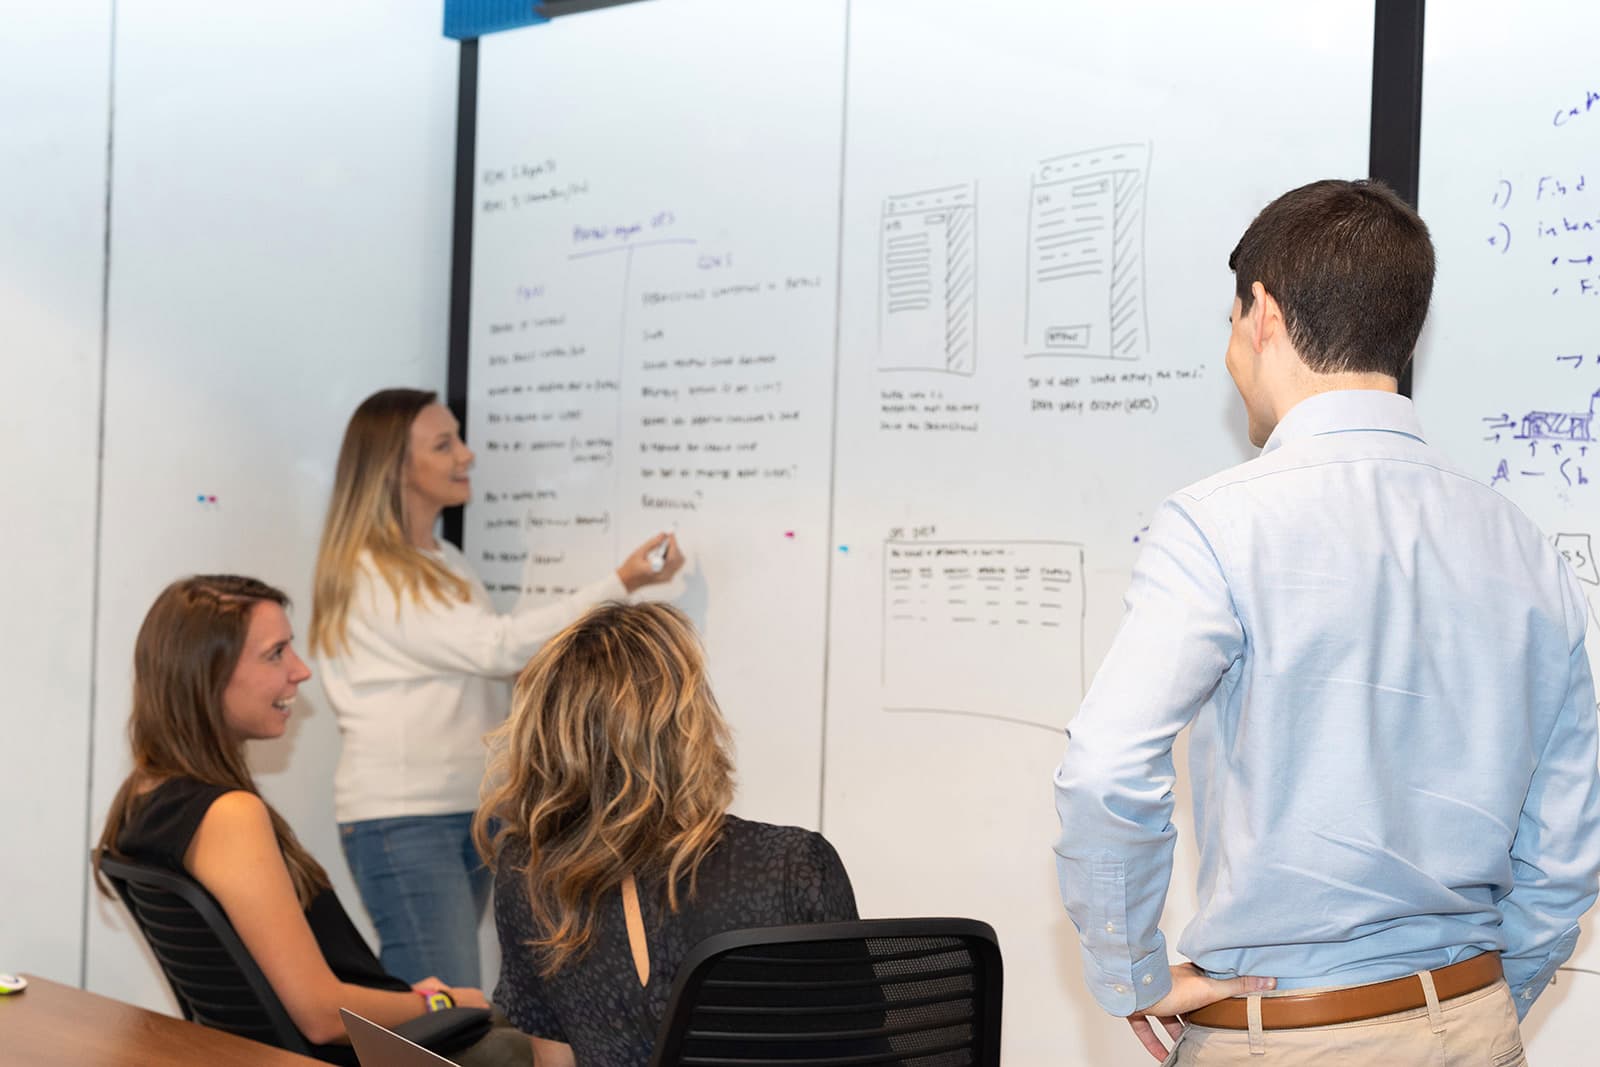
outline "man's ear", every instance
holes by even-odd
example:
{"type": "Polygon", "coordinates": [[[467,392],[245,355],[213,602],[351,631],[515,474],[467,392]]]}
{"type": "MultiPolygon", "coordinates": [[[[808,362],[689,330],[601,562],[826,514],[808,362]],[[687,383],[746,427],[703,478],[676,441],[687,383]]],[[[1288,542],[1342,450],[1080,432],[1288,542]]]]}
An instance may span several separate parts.
{"type": "Polygon", "coordinates": [[[1282,336],[1286,328],[1281,309],[1274,297],[1266,291],[1261,282],[1252,282],[1252,307],[1249,314],[1253,347],[1260,353],[1276,338],[1282,336]]]}

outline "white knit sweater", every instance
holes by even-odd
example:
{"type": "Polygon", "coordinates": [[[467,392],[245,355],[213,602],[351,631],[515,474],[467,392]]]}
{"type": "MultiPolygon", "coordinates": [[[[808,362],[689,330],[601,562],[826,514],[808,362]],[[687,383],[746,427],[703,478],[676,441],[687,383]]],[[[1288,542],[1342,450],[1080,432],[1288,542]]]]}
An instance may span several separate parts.
{"type": "Polygon", "coordinates": [[[443,603],[431,597],[397,599],[369,559],[363,558],[346,623],[348,647],[342,655],[317,660],[322,682],[336,715],[343,742],[335,777],[335,812],[339,822],[406,816],[460,813],[475,810],[485,766],[484,734],[503,721],[509,709],[509,681],[546,640],[600,602],[626,599],[625,589],[614,573],[558,602],[519,608],[504,616],[495,611],[484,587],[457,548],[443,542],[435,558],[470,584],[471,601],[443,603]]]}

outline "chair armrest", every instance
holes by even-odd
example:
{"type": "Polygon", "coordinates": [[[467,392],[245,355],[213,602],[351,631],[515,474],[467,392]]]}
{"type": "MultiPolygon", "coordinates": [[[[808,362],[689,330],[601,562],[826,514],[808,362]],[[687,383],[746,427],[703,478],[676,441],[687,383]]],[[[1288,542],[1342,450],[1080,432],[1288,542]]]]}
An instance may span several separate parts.
{"type": "Polygon", "coordinates": [[[454,1007],[418,1016],[393,1028],[393,1032],[432,1052],[446,1054],[465,1048],[475,1043],[488,1033],[492,1026],[490,1009],[480,1008],[454,1007]]]}

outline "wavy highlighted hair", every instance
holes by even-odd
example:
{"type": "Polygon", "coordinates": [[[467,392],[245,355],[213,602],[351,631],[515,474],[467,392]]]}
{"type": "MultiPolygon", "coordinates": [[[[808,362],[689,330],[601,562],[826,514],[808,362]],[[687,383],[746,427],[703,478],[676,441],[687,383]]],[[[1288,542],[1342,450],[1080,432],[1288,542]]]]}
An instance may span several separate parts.
{"type": "Polygon", "coordinates": [[[348,422],[338,457],[334,485],[316,560],[309,645],[314,654],[333,657],[347,650],[346,622],[364,555],[388,584],[398,605],[406,594],[420,601],[425,594],[444,602],[470,600],[470,587],[446,567],[411,545],[405,533],[402,489],[413,421],[424,409],[439,401],[435,392],[397,387],[376,392],[360,404],[348,422]]]}
{"type": "Polygon", "coordinates": [[[692,898],[699,865],[717,841],[734,791],[729,732],[708,683],[702,651],[688,619],[671,605],[652,604],[600,606],[547,642],[516,679],[510,718],[489,736],[491,756],[485,796],[473,823],[474,842],[491,867],[498,867],[509,845],[524,844],[528,863],[520,867],[538,936],[531,942],[546,977],[588,951],[599,900],[632,873],[641,884],[663,880],[669,908],[679,908],[683,883],[692,898]]]}

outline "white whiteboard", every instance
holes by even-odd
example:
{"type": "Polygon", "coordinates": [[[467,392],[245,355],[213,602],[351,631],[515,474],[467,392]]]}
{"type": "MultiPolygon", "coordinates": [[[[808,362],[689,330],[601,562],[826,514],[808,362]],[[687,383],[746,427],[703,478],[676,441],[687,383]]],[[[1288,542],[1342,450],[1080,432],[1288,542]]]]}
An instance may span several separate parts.
{"type": "Polygon", "coordinates": [[[683,0],[612,9],[481,41],[468,439],[477,453],[476,498],[465,521],[466,554],[503,605],[515,600],[525,581],[532,597],[549,597],[595,580],[656,531],[676,529],[695,560],[679,597],[707,641],[720,702],[736,734],[740,811],[774,821],[816,826],[818,820],[843,65],[844,3],[788,4],[683,0]]]}
{"type": "MultiPolygon", "coordinates": [[[[843,853],[865,915],[963,914],[995,925],[1006,957],[1006,1061],[1100,1064],[1138,1055],[1124,1023],[1104,1016],[1082,986],[1077,948],[1055,890],[1050,778],[1066,722],[1114,632],[1143,523],[1167,493],[1248,456],[1237,399],[1222,367],[1233,281],[1225,259],[1257,209],[1292,185],[1366,172],[1373,9],[1359,0],[1290,9],[1264,2],[1201,10],[1175,2],[1128,6],[897,0],[800,4],[768,0],[677,0],[622,7],[482,41],[468,419],[480,498],[467,510],[467,553],[508,603],[528,585],[548,595],[591,579],[635,542],[675,520],[700,567],[683,600],[705,631],[718,693],[738,733],[741,814],[780,822],[817,823],[843,853]],[[734,414],[777,416],[777,423],[704,422],[734,414]]],[[[1193,912],[1193,860],[1186,801],[1168,932],[1193,912]]]]}
{"type": "MultiPolygon", "coordinates": [[[[1414,394],[1429,437],[1466,470],[1516,502],[1567,554],[1590,597],[1590,658],[1600,667],[1600,576],[1592,550],[1600,540],[1600,431],[1592,422],[1600,386],[1600,80],[1593,43],[1600,38],[1600,12],[1588,5],[1540,0],[1510,10],[1475,0],[1429,6],[1425,43],[1423,126],[1418,207],[1431,229],[1439,257],[1435,297],[1414,373],[1414,394]]],[[[1592,912],[1575,955],[1534,1010],[1526,1030],[1531,1062],[1574,1063],[1592,1058],[1591,1009],[1600,1002],[1600,944],[1592,912]]]]}
{"type": "MultiPolygon", "coordinates": [[[[1166,494],[1249,456],[1239,402],[1222,364],[1233,285],[1226,258],[1256,211],[1280,192],[1312,179],[1366,172],[1372,27],[1371,4],[1104,5],[881,0],[852,7],[835,509],[837,542],[850,545],[833,569],[825,831],[842,851],[866,913],[978,915],[996,927],[1006,962],[1005,1055],[1011,1064],[1134,1062],[1141,1054],[1123,1021],[1106,1016],[1085,991],[1076,937],[1061,908],[1050,847],[1059,830],[1050,791],[1065,726],[1116,629],[1142,526],[1166,494]],[[931,546],[924,560],[907,559],[908,544],[931,546]]],[[[1192,819],[1185,794],[1175,818],[1181,838],[1164,927],[1172,942],[1195,907],[1192,819]]]]}
{"type": "MultiPolygon", "coordinates": [[[[12,399],[0,421],[0,496],[13,505],[5,523],[0,579],[7,610],[0,614],[0,672],[7,680],[7,696],[0,704],[0,782],[8,803],[0,829],[0,857],[5,857],[6,914],[0,917],[0,970],[33,972],[67,984],[80,981],[89,721],[95,534],[111,14],[106,3],[55,4],[43,26],[0,34],[0,321],[0,371],[12,399]]],[[[13,27],[39,15],[37,6],[0,1],[0,22],[13,27]]]]}
{"type": "MultiPolygon", "coordinates": [[[[134,636],[156,593],[179,575],[223,571],[254,575],[284,588],[295,601],[291,617],[302,639],[308,625],[313,562],[345,421],[363,396],[385,386],[443,387],[446,369],[451,192],[457,46],[438,36],[438,6],[421,0],[330,5],[304,0],[236,11],[197,48],[193,31],[197,10],[124,0],[116,16],[116,103],[99,625],[89,838],[74,845],[80,871],[128,765],[127,729],[134,636]]],[[[367,925],[338,843],[331,784],[340,738],[315,678],[302,692],[287,735],[248,753],[261,790],[325,867],[353,919],[367,925]]],[[[88,902],[87,987],[120,999],[171,1012],[171,993],[123,908],[94,892],[88,902]]]]}

